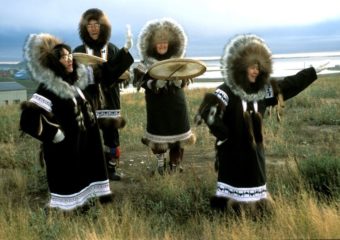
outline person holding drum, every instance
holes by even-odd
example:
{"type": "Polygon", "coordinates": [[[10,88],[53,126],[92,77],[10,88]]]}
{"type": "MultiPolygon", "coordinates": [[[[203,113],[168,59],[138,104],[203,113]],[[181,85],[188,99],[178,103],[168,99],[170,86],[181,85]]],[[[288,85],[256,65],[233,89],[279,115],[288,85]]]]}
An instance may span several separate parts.
{"type": "Polygon", "coordinates": [[[121,177],[116,172],[116,166],[119,161],[120,155],[120,148],[119,129],[125,126],[125,119],[121,116],[120,107],[120,88],[119,84],[126,79],[121,79],[122,74],[127,71],[134,61],[129,51],[132,46],[132,34],[128,27],[125,46],[120,49],[109,41],[111,33],[111,25],[108,18],[102,10],[96,8],[92,8],[84,12],[79,23],[79,34],[83,44],[74,49],[74,53],[85,53],[102,58],[107,62],[101,65],[102,75],[102,82],[94,85],[88,91],[91,97],[91,101],[96,110],[96,114],[99,122],[99,125],[103,135],[105,155],[107,160],[107,165],[110,179],[118,181],[121,177]]]}
{"type": "Polygon", "coordinates": [[[137,45],[141,61],[139,65],[133,70],[134,74],[134,81],[136,88],[143,87],[145,90],[145,95],[147,119],[145,134],[142,138],[142,143],[150,147],[157,161],[157,167],[159,174],[164,174],[166,168],[173,173],[176,169],[183,170],[180,164],[182,162],[185,144],[195,144],[196,138],[190,127],[184,87],[188,84],[189,80],[177,78],[173,80],[170,76],[166,76],[167,69],[164,69],[164,74],[160,73],[162,80],[151,76],[149,71],[152,66],[165,60],[180,59],[184,57],[187,43],[187,37],[182,27],[172,19],[164,18],[159,20],[152,20],[146,23],[139,34],[137,45]],[[169,165],[167,166],[165,153],[169,150],[169,165]]]}

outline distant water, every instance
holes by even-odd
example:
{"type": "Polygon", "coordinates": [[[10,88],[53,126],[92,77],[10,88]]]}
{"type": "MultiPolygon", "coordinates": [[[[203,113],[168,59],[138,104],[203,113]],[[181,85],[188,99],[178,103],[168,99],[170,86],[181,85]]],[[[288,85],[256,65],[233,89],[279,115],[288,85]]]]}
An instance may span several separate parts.
{"type": "MultiPolygon", "coordinates": [[[[312,66],[316,67],[327,62],[330,62],[327,66],[327,70],[322,71],[320,74],[329,74],[340,73],[340,52],[316,52],[312,53],[303,53],[281,54],[273,54],[273,72],[272,76],[278,78],[295,74],[299,71],[305,68],[312,66]]],[[[194,57],[193,59],[202,61],[207,67],[207,71],[202,75],[196,78],[193,84],[189,85],[189,89],[200,88],[215,88],[223,82],[223,78],[220,69],[220,57],[213,56],[211,57],[194,57]]],[[[123,93],[128,93],[137,91],[131,86],[123,90],[123,93]]]]}
{"type": "MultiPolygon", "coordinates": [[[[299,71],[305,68],[312,66],[316,67],[327,62],[330,62],[327,66],[327,70],[323,70],[322,74],[327,74],[336,73],[340,72],[340,52],[315,52],[313,53],[301,53],[279,54],[273,54],[273,77],[281,77],[295,74],[299,71]]],[[[207,72],[197,79],[221,79],[222,77],[220,69],[220,57],[199,57],[194,59],[203,61],[207,65],[207,72]]]]}
{"type": "MultiPolygon", "coordinates": [[[[318,66],[323,63],[330,62],[327,66],[328,69],[323,71],[322,74],[340,73],[340,51],[333,51],[331,52],[322,52],[300,53],[278,54],[273,54],[273,77],[281,77],[285,76],[292,75],[305,68],[312,66],[318,66]]],[[[207,71],[202,75],[196,78],[198,82],[206,81],[211,82],[219,82],[217,83],[211,83],[215,85],[223,81],[223,79],[220,68],[220,56],[210,56],[208,57],[194,57],[191,59],[201,60],[207,67],[207,71]]],[[[17,68],[17,64],[20,62],[6,61],[0,62],[0,70],[3,69],[17,68]]],[[[194,88],[197,84],[193,86],[194,88]]]]}

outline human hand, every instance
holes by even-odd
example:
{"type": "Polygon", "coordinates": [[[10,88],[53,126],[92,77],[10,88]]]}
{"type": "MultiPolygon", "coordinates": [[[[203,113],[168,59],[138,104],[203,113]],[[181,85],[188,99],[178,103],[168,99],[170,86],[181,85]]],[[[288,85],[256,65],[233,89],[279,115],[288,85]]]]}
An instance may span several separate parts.
{"type": "Polygon", "coordinates": [[[127,51],[128,50],[133,46],[133,41],[132,37],[131,28],[129,24],[126,25],[127,29],[126,36],[126,41],[124,47],[127,51]]]}
{"type": "Polygon", "coordinates": [[[165,80],[156,80],[156,87],[157,89],[162,88],[166,85],[167,81],[165,80]]]}
{"type": "Polygon", "coordinates": [[[146,66],[144,64],[140,63],[136,66],[136,69],[140,72],[144,74],[146,74],[148,70],[146,66]]]}
{"type": "Polygon", "coordinates": [[[59,129],[58,128],[57,132],[54,137],[52,141],[54,143],[58,143],[64,140],[65,136],[63,132],[59,129]]]}
{"type": "Polygon", "coordinates": [[[147,87],[153,91],[153,92],[158,93],[160,88],[162,88],[166,85],[166,81],[164,80],[153,80],[151,79],[147,81],[147,87]]]}
{"type": "Polygon", "coordinates": [[[317,66],[313,66],[317,74],[318,73],[319,73],[324,70],[327,69],[328,64],[329,66],[330,61],[328,61],[326,62],[321,64],[317,66]]]}
{"type": "Polygon", "coordinates": [[[182,86],[182,80],[173,80],[172,82],[174,86],[178,87],[179,88],[183,87],[182,86]]]}

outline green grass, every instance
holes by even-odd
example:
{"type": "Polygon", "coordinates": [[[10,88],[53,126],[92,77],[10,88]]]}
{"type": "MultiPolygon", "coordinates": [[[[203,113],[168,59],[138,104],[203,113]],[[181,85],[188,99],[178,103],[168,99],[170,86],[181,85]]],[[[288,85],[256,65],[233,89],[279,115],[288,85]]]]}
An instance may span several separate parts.
{"type": "MultiPolygon", "coordinates": [[[[278,123],[274,115],[266,117],[264,121],[265,146],[267,155],[268,188],[275,202],[275,209],[273,215],[260,221],[254,221],[245,216],[237,218],[218,214],[210,210],[209,198],[214,194],[217,174],[214,170],[214,139],[205,126],[191,126],[197,137],[196,145],[186,148],[184,155],[184,172],[166,176],[150,175],[150,171],[155,167],[156,162],[150,150],[141,144],[140,138],[143,134],[146,120],[144,96],[142,93],[122,95],[122,114],[128,121],[126,126],[121,132],[122,157],[119,171],[125,174],[121,182],[111,182],[111,188],[115,195],[113,203],[102,205],[98,203],[85,215],[64,215],[56,212],[46,215],[42,209],[47,200],[48,194],[45,171],[40,165],[38,159],[39,143],[27,135],[20,136],[18,125],[20,113],[18,105],[0,107],[0,239],[311,239],[329,239],[340,238],[339,170],[340,152],[340,87],[338,75],[322,77],[303,92],[286,103],[282,122],[278,123]],[[331,198],[322,192],[325,188],[332,191],[331,198]]],[[[186,90],[191,123],[205,92],[214,89],[186,90]]]]}

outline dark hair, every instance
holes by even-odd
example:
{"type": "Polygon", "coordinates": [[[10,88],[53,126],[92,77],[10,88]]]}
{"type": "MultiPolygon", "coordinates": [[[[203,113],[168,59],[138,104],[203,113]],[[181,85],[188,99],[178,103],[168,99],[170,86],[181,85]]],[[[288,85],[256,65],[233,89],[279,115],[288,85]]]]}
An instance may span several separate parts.
{"type": "Polygon", "coordinates": [[[268,77],[265,72],[261,71],[261,67],[260,62],[256,60],[253,60],[247,63],[242,63],[238,61],[235,61],[236,63],[239,62],[237,65],[242,66],[238,72],[234,72],[234,78],[237,79],[237,83],[247,94],[251,94],[256,93],[262,88],[266,82],[265,81],[268,77]],[[254,65],[252,64],[257,64],[259,68],[259,73],[257,77],[255,82],[250,82],[248,78],[248,67],[254,65]]]}
{"type": "Polygon", "coordinates": [[[60,77],[65,81],[66,81],[71,84],[73,84],[78,78],[76,68],[77,70],[77,64],[74,58],[73,61],[73,67],[74,71],[70,73],[66,71],[65,67],[60,61],[61,58],[63,53],[63,49],[65,49],[70,53],[72,53],[71,47],[69,45],[62,43],[55,45],[52,50],[52,54],[51,58],[49,62],[49,66],[48,66],[56,75],[60,77]]]}
{"type": "Polygon", "coordinates": [[[111,35],[111,25],[109,19],[103,11],[97,8],[91,8],[84,12],[81,18],[79,25],[79,34],[82,41],[92,49],[97,50],[98,50],[102,49],[109,40],[111,35]],[[97,20],[100,25],[100,31],[98,39],[94,40],[90,35],[87,29],[87,25],[90,20],[97,20]]]}
{"type": "Polygon", "coordinates": [[[154,45],[150,45],[150,46],[146,51],[146,53],[147,55],[152,57],[159,61],[170,59],[174,54],[178,52],[180,47],[180,43],[179,40],[168,41],[168,49],[166,53],[164,54],[159,54],[157,51],[156,44],[154,45]]]}
{"type": "Polygon", "coordinates": [[[56,44],[58,45],[54,46],[53,51],[55,57],[56,57],[59,61],[61,57],[63,52],[63,49],[65,49],[70,53],[72,53],[72,51],[70,47],[70,46],[67,45],[63,43],[59,43],[61,44],[56,44]]]}

